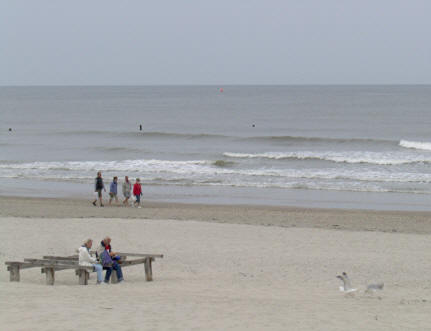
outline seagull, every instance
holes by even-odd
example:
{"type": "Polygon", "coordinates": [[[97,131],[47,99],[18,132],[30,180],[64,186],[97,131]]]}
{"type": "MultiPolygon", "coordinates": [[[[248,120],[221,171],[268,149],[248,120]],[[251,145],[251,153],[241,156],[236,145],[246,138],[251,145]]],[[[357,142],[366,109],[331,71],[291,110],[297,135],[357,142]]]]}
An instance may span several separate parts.
{"type": "Polygon", "coordinates": [[[366,293],[373,293],[377,291],[378,290],[383,290],[384,286],[384,284],[382,281],[381,283],[377,283],[369,284],[367,286],[366,293]]]}
{"type": "Polygon", "coordinates": [[[353,288],[352,287],[351,282],[346,272],[343,272],[342,275],[338,275],[335,277],[339,279],[343,282],[343,286],[340,286],[339,288],[341,292],[347,293],[351,293],[357,291],[357,289],[353,288]]]}

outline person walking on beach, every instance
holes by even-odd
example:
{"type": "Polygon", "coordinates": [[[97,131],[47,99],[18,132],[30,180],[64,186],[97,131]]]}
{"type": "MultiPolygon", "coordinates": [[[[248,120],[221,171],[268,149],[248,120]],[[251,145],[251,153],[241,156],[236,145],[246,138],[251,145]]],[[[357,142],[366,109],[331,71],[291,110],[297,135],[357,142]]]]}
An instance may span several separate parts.
{"type": "Polygon", "coordinates": [[[129,205],[128,201],[131,195],[131,184],[128,178],[128,176],[125,176],[125,180],[122,186],[123,195],[125,199],[123,202],[124,207],[125,206],[129,206],[129,205]]]}
{"type": "Polygon", "coordinates": [[[141,208],[140,203],[140,198],[142,194],[142,190],[139,177],[137,178],[135,183],[133,187],[133,195],[135,196],[136,200],[134,203],[135,207],[141,208]]]}
{"type": "Polygon", "coordinates": [[[104,206],[102,202],[102,191],[103,189],[106,193],[106,190],[103,182],[102,173],[99,171],[95,180],[95,192],[97,193],[97,197],[96,198],[93,202],[93,205],[96,206],[97,199],[99,199],[100,204],[100,208],[104,206]]]}
{"type": "Polygon", "coordinates": [[[110,206],[112,201],[115,197],[115,201],[118,205],[117,189],[117,185],[118,177],[116,176],[112,178],[114,179],[113,180],[110,185],[110,191],[109,193],[110,197],[109,202],[109,204],[110,206]]]}
{"type": "Polygon", "coordinates": [[[90,250],[92,246],[92,239],[87,239],[84,243],[79,249],[79,265],[84,266],[92,266],[97,273],[97,284],[103,284],[102,265],[98,263],[96,258],[91,256],[90,254],[90,250]]]}

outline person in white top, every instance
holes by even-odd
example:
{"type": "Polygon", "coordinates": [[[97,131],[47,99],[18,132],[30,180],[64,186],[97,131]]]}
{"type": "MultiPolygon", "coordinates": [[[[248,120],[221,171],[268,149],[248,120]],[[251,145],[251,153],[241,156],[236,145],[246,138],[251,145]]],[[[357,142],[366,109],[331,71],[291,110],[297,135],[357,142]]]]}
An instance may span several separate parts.
{"type": "Polygon", "coordinates": [[[102,265],[98,263],[96,258],[91,256],[90,251],[90,250],[92,246],[92,239],[87,239],[84,243],[79,249],[79,265],[84,266],[93,266],[95,271],[97,272],[97,284],[103,284],[102,265]]]}
{"type": "Polygon", "coordinates": [[[123,184],[122,183],[122,188],[123,194],[125,198],[123,202],[124,207],[125,206],[129,206],[129,202],[128,201],[131,196],[131,190],[132,186],[128,178],[128,176],[125,176],[125,180],[123,184]]]}

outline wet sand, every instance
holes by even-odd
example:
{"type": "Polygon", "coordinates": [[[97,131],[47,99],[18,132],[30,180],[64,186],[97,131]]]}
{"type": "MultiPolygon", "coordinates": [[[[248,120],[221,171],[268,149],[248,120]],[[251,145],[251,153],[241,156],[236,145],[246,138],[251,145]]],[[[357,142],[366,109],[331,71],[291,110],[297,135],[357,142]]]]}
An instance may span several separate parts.
{"type": "Polygon", "coordinates": [[[145,202],[145,199],[141,209],[116,205],[101,207],[94,207],[89,200],[77,199],[28,198],[16,197],[0,197],[0,217],[10,216],[15,217],[78,218],[120,218],[189,220],[224,223],[306,228],[340,229],[354,231],[373,231],[406,233],[431,234],[431,212],[387,211],[353,210],[337,209],[323,209],[245,205],[213,205],[145,202]]]}

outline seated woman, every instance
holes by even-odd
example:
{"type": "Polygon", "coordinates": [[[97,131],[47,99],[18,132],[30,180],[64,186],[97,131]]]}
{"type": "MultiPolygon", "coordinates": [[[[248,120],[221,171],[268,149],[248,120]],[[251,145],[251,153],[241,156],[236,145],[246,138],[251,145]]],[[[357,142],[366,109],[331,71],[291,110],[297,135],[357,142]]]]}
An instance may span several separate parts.
{"type": "Polygon", "coordinates": [[[97,284],[103,284],[102,265],[97,263],[97,262],[96,258],[91,256],[90,254],[90,250],[92,246],[92,239],[87,239],[84,243],[79,249],[79,265],[84,266],[93,266],[94,269],[97,273],[97,284]]]}

